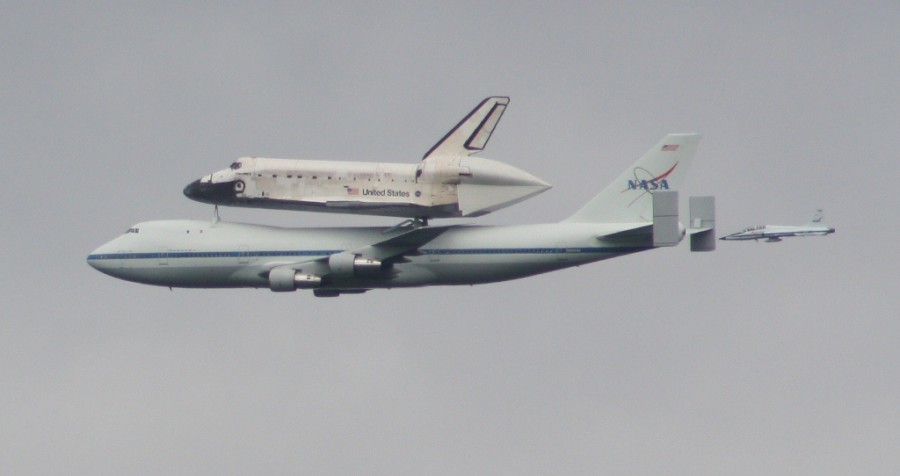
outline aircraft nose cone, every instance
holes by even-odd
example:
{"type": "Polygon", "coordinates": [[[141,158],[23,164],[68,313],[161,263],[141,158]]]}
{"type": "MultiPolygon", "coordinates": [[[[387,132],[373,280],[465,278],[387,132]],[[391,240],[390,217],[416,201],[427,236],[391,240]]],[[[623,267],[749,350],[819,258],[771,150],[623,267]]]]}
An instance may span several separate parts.
{"type": "Polygon", "coordinates": [[[237,188],[243,189],[243,182],[237,181],[233,181],[213,183],[199,179],[190,183],[184,188],[183,192],[185,196],[191,199],[205,203],[214,204],[228,204],[234,200],[237,188]]]}
{"type": "Polygon", "coordinates": [[[96,258],[96,249],[95,251],[88,255],[86,259],[88,265],[95,269],[98,269],[98,261],[96,258]]]}
{"type": "Polygon", "coordinates": [[[186,186],[183,190],[183,194],[187,197],[196,200],[200,195],[200,181],[199,179],[192,182],[186,186]]]}
{"type": "Polygon", "coordinates": [[[115,258],[112,254],[111,249],[110,243],[106,243],[94,250],[86,257],[87,264],[93,268],[105,274],[111,274],[111,271],[114,267],[115,258]]]}

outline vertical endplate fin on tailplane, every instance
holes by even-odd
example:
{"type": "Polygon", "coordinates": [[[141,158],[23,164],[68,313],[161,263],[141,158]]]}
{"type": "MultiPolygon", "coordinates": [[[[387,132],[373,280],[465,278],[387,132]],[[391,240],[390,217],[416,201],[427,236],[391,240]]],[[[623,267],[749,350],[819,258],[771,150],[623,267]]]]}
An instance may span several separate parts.
{"type": "Polygon", "coordinates": [[[713,196],[689,197],[689,211],[690,221],[689,228],[691,252],[699,252],[713,251],[716,249],[715,226],[715,202],[713,196]]]}
{"type": "Polygon", "coordinates": [[[657,191],[652,194],[653,224],[653,247],[674,246],[678,244],[682,236],[679,225],[678,208],[678,191],[657,191]]]}

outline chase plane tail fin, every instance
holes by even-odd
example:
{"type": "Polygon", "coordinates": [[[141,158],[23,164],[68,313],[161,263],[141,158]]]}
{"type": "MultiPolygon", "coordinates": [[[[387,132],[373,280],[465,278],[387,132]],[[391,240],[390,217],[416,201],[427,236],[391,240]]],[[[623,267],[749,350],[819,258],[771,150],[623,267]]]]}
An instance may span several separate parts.
{"type": "Polygon", "coordinates": [[[823,209],[817,209],[814,214],[810,222],[810,224],[819,224],[821,223],[824,216],[823,209]]]}

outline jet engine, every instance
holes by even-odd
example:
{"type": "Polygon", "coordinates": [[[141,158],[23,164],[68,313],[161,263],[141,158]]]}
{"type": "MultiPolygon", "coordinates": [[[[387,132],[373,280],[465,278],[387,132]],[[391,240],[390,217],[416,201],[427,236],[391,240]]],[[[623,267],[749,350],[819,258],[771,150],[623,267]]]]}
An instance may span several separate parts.
{"type": "Polygon", "coordinates": [[[380,274],[385,267],[383,262],[375,259],[365,258],[360,255],[348,252],[342,252],[329,256],[328,263],[332,276],[339,277],[368,276],[380,274]]]}
{"type": "Polygon", "coordinates": [[[270,289],[274,292],[290,292],[299,289],[307,289],[320,287],[322,283],[321,277],[314,275],[299,272],[290,268],[274,268],[269,273],[269,279],[270,289]]]}

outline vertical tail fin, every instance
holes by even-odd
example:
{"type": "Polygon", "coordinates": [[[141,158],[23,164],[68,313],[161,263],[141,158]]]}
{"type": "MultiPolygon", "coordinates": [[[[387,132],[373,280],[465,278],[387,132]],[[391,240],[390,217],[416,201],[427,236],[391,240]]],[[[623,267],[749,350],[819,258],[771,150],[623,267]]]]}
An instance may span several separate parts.
{"type": "Polygon", "coordinates": [[[589,222],[636,223],[653,221],[652,196],[654,191],[679,190],[691,161],[697,149],[701,135],[694,133],[685,134],[669,134],[577,212],[564,221],[571,222],[589,222]]]}
{"type": "Polygon", "coordinates": [[[509,97],[495,96],[486,98],[424,155],[423,160],[433,156],[447,155],[458,156],[469,156],[484,149],[493,131],[510,101],[509,97]]]}
{"type": "Polygon", "coordinates": [[[823,209],[817,209],[814,214],[810,222],[810,224],[819,224],[821,223],[824,216],[823,209]]]}

